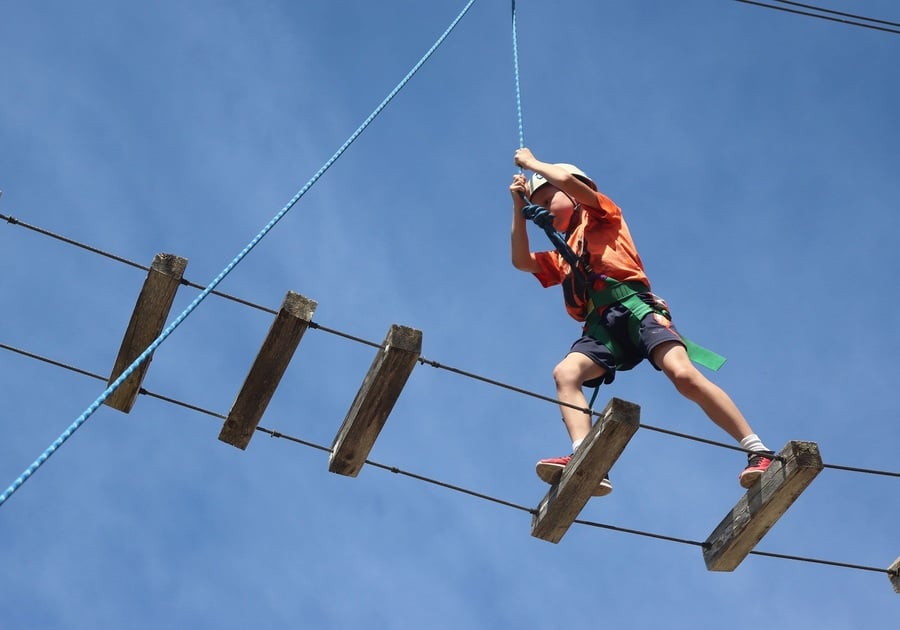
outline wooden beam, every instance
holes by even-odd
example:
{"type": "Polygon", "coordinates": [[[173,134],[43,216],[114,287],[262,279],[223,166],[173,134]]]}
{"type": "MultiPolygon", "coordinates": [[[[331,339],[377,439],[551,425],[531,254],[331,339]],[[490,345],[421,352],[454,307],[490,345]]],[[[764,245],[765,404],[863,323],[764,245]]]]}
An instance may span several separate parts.
{"type": "Polygon", "coordinates": [[[391,327],[364,380],[335,438],[329,460],[329,471],[340,474],[354,477],[358,475],[421,353],[422,335],[421,331],[395,324],[391,327]]]}
{"type": "Polygon", "coordinates": [[[793,503],[824,467],[816,442],[790,441],[778,455],[784,460],[775,459],[761,477],[745,494],[715,529],[704,544],[703,553],[708,571],[733,571],[793,503]]]}
{"type": "MultiPolygon", "coordinates": [[[[110,385],[158,338],[162,331],[187,265],[187,259],[170,254],[160,253],[155,256],[135,306],[108,383],[110,385]]],[[[123,381],[118,388],[107,397],[104,404],[126,413],[130,412],[140,391],[141,385],[151,362],[151,355],[123,381]]]]}
{"type": "Polygon", "coordinates": [[[640,406],[617,398],[612,398],[564,470],[558,484],[554,485],[540,503],[532,521],[532,536],[554,543],[558,543],[591,497],[593,492],[615,463],[632,437],[639,428],[640,406]]]}
{"type": "Polygon", "coordinates": [[[896,593],[900,593],[900,558],[899,556],[889,568],[888,567],[890,581],[896,593]]]}
{"type": "Polygon", "coordinates": [[[289,290],[277,314],[221,430],[218,439],[241,449],[246,449],[303,335],[308,328],[317,304],[316,302],[289,290]]]}

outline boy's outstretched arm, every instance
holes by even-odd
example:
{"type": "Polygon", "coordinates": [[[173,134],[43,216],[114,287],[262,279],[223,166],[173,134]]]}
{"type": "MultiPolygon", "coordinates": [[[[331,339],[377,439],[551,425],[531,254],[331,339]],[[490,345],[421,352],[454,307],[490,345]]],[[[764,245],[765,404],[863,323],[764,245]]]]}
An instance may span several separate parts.
{"type": "Polygon", "coordinates": [[[523,174],[515,174],[509,188],[512,196],[513,204],[513,216],[511,232],[511,260],[514,267],[519,270],[536,274],[540,269],[530,249],[526,220],[523,216],[521,210],[526,205],[522,195],[530,195],[526,178],[523,174]]]}
{"type": "Polygon", "coordinates": [[[539,160],[534,156],[530,149],[522,147],[515,152],[515,163],[523,168],[540,174],[552,185],[574,198],[577,202],[589,206],[595,206],[597,202],[594,192],[587,184],[559,166],[539,160]]]}

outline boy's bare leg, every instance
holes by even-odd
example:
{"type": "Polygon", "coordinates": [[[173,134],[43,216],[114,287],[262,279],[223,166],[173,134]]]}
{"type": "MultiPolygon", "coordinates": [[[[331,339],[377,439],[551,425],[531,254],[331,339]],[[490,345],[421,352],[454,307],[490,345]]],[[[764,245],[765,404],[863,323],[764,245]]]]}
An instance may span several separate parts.
{"type": "Polygon", "coordinates": [[[738,442],[753,433],[747,421],[727,393],[709,380],[696,368],[689,358],[685,348],[677,342],[672,341],[659,345],[653,352],[653,360],[672,382],[681,394],[699,405],[710,419],[738,442]]]}
{"type": "Polygon", "coordinates": [[[578,352],[571,352],[555,368],[553,374],[556,385],[558,399],[562,402],[569,404],[560,406],[563,420],[572,442],[576,443],[584,439],[592,427],[592,415],[579,410],[588,408],[588,403],[582,389],[583,382],[602,377],[605,372],[604,368],[596,364],[587,356],[578,352]],[[579,409],[573,408],[568,405],[573,405],[579,409]]]}

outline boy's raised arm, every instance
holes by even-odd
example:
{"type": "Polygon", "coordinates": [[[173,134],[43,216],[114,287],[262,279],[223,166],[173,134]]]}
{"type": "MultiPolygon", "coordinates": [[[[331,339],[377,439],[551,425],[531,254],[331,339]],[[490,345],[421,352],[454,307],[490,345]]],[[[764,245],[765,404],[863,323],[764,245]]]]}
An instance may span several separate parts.
{"type": "Polygon", "coordinates": [[[574,198],[579,203],[590,206],[596,206],[597,200],[593,190],[584,182],[556,164],[548,163],[538,160],[528,148],[519,148],[515,154],[515,163],[523,168],[540,174],[552,185],[574,198]]]}
{"type": "Polygon", "coordinates": [[[513,205],[513,214],[510,243],[511,247],[511,261],[514,267],[522,271],[534,273],[539,272],[540,268],[530,250],[530,245],[527,230],[526,220],[523,216],[521,211],[525,204],[523,196],[529,194],[528,186],[525,176],[521,174],[515,174],[509,189],[512,195],[513,205]]]}

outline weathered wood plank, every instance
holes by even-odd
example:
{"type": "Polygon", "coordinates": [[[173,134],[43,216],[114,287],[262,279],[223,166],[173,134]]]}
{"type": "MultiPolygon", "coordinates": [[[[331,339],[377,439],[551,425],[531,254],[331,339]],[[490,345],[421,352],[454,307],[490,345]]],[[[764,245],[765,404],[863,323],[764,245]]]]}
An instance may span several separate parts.
{"type": "Polygon", "coordinates": [[[890,581],[896,593],[900,593],[900,558],[899,556],[889,568],[888,567],[890,581]]]}
{"type": "Polygon", "coordinates": [[[784,460],[774,460],[757,483],[752,486],[706,540],[703,552],[708,571],[733,571],[793,503],[824,467],[816,442],[790,441],[779,454],[784,460]]]}
{"type": "Polygon", "coordinates": [[[566,467],[558,484],[554,485],[540,503],[532,520],[532,536],[551,542],[558,543],[591,497],[594,490],[611,469],[639,427],[640,406],[617,398],[612,398],[566,467]]]}
{"type": "MultiPolygon", "coordinates": [[[[160,253],[155,256],[138,298],[107,385],[112,384],[161,334],[187,265],[187,259],[170,254],[160,253]]],[[[123,381],[115,391],[110,394],[104,402],[109,406],[126,413],[130,412],[135,402],[152,358],[152,354],[123,381]]]]}
{"type": "Polygon", "coordinates": [[[421,331],[395,324],[391,327],[356,396],[333,443],[329,463],[329,471],[343,475],[355,477],[360,471],[397,400],[421,353],[422,335],[421,331]]]}
{"type": "Polygon", "coordinates": [[[221,430],[218,439],[241,449],[246,449],[303,335],[308,328],[317,305],[314,301],[289,290],[277,314],[221,430]]]}

